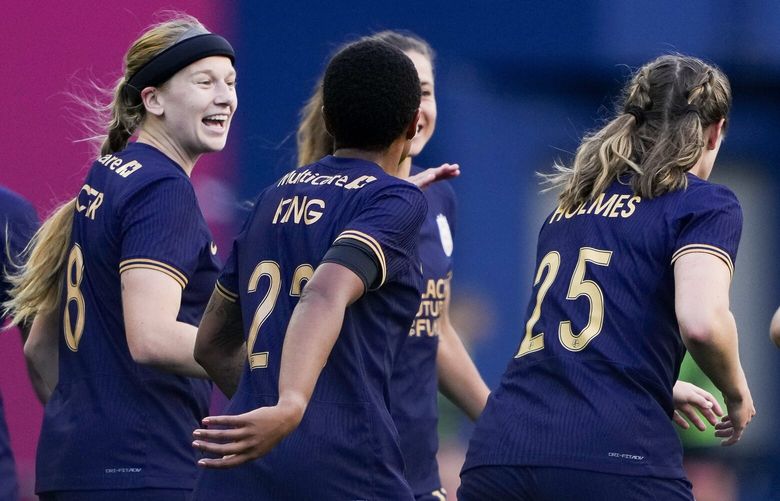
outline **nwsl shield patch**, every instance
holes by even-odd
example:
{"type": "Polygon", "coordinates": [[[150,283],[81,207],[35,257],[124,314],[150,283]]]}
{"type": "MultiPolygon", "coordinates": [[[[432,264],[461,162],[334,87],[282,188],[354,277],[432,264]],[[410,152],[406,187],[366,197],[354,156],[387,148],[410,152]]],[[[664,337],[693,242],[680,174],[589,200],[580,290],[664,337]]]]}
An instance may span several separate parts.
{"type": "Polygon", "coordinates": [[[448,221],[445,215],[439,214],[436,218],[437,225],[439,230],[440,237],[443,249],[447,257],[451,257],[453,250],[453,240],[448,221]]]}

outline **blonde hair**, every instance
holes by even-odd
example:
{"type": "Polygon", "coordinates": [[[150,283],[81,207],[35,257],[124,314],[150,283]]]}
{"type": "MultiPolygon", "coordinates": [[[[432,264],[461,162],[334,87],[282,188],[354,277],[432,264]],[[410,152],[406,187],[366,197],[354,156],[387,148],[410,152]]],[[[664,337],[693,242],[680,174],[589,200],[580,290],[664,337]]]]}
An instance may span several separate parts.
{"type": "MultiPolygon", "coordinates": [[[[13,317],[12,326],[27,323],[38,313],[48,313],[58,308],[65,273],[64,269],[70,245],[70,239],[77,198],[73,198],[56,209],[37,231],[27,248],[28,260],[14,273],[9,273],[8,278],[13,287],[9,292],[11,299],[3,304],[6,314],[13,317]]],[[[93,121],[105,123],[105,134],[92,134],[91,139],[100,141],[100,154],[105,155],[123,150],[144,119],[145,110],[138,90],[129,89],[127,83],[134,74],[154,57],[177,42],[188,30],[206,28],[194,17],[173,12],[171,19],[152,25],[132,44],[125,55],[123,75],[116,83],[112,91],[105,91],[113,97],[108,105],[104,105],[79,98],[80,102],[98,118],[93,121]]]]}
{"type": "Polygon", "coordinates": [[[731,106],[731,91],[728,79],[718,68],[697,58],[680,55],[664,55],[646,64],[635,73],[625,87],[617,113],[603,128],[586,135],[577,150],[571,167],[555,164],[555,173],[543,175],[550,188],[560,188],[559,205],[564,210],[569,210],[602,194],[614,180],[625,174],[629,175],[632,188],[636,194],[644,198],[653,198],[673,190],[688,187],[686,174],[698,161],[706,142],[704,131],[707,127],[727,117],[731,106]]]}
{"type": "MultiPolygon", "coordinates": [[[[302,166],[310,164],[325,156],[334,153],[334,141],[332,136],[328,133],[322,113],[323,102],[322,85],[322,78],[319,78],[312,95],[307,101],[299,113],[300,119],[296,134],[297,152],[297,166],[302,166]]],[[[405,31],[385,30],[359,39],[359,41],[368,40],[379,40],[389,44],[405,52],[417,52],[427,58],[433,67],[435,53],[427,42],[415,34],[405,31]]],[[[338,48],[336,52],[350,44],[346,43],[338,48]]]]}

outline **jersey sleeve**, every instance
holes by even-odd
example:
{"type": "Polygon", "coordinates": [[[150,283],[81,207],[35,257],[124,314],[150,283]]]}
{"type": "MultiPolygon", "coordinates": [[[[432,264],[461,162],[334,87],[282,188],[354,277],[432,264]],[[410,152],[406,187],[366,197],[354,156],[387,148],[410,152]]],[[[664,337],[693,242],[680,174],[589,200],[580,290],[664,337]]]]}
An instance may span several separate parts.
{"type": "Polygon", "coordinates": [[[379,189],[370,195],[365,205],[356,218],[349,222],[344,229],[337,237],[334,243],[346,243],[353,242],[358,246],[370,250],[379,265],[379,274],[368,289],[378,289],[385,283],[407,270],[410,264],[418,268],[417,243],[421,225],[427,211],[427,204],[422,192],[411,184],[401,183],[379,189]]]}
{"type": "Polygon", "coordinates": [[[678,215],[679,231],[677,235],[671,261],[672,264],[682,256],[692,253],[707,253],[719,258],[725,263],[732,275],[741,233],[743,220],[741,207],[734,193],[724,186],[708,183],[691,189],[690,193],[686,193],[679,207],[678,215]]]}
{"type": "Polygon", "coordinates": [[[234,242],[232,250],[227,260],[215,285],[215,290],[225,299],[234,303],[239,303],[238,271],[237,258],[237,244],[234,242]]]}
{"type": "Polygon", "coordinates": [[[154,182],[142,188],[127,200],[121,210],[121,254],[119,272],[140,268],[152,269],[170,275],[184,290],[192,273],[196,270],[200,255],[205,245],[201,227],[202,217],[193,188],[187,179],[180,178],[165,178],[154,182]]]}
{"type": "Polygon", "coordinates": [[[16,200],[9,200],[9,207],[3,207],[4,217],[0,217],[0,235],[2,239],[3,248],[0,257],[0,303],[7,301],[10,285],[6,278],[6,273],[14,273],[23,263],[23,252],[39,225],[38,217],[32,205],[19,196],[16,200]]]}

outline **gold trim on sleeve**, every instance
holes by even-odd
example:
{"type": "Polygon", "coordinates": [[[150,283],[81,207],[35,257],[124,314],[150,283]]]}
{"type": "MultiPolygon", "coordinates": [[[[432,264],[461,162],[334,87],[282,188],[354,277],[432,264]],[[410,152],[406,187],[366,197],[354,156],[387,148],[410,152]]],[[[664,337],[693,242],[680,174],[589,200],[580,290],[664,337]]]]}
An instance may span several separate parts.
{"type": "Polygon", "coordinates": [[[379,285],[375,288],[378,288],[382,286],[386,280],[387,270],[386,260],[381,246],[373,237],[365,233],[355,230],[345,230],[338,236],[334,242],[335,243],[343,239],[352,239],[367,245],[374,253],[379,261],[381,274],[381,279],[379,285]]]}
{"type": "Polygon", "coordinates": [[[188,280],[186,276],[180,271],[172,266],[162,262],[150,259],[139,258],[135,258],[120,262],[119,269],[120,274],[127,270],[143,268],[148,269],[153,269],[165,273],[173,278],[178,282],[183,289],[187,286],[188,280]]]}
{"type": "Polygon", "coordinates": [[[725,263],[729,270],[731,277],[734,273],[734,266],[731,258],[727,252],[717,247],[706,244],[688,244],[677,250],[673,255],[671,260],[671,264],[684,255],[694,253],[703,253],[712,255],[721,259],[725,263]]]}
{"type": "Polygon", "coordinates": [[[218,282],[216,282],[215,287],[215,291],[219,293],[225,299],[232,303],[236,303],[238,299],[239,295],[230,291],[224,286],[218,282]]]}

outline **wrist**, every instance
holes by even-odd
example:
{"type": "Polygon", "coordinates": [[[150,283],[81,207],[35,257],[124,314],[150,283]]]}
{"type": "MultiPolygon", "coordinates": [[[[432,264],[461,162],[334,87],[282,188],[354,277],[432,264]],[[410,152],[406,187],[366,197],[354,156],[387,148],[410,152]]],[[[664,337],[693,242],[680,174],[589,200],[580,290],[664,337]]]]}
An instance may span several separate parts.
{"type": "Polygon", "coordinates": [[[285,424],[287,426],[291,429],[296,427],[301,422],[307,406],[307,399],[302,395],[292,392],[287,392],[280,395],[277,406],[282,413],[285,424]]]}

